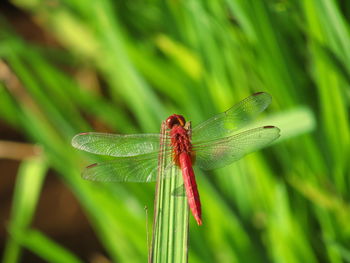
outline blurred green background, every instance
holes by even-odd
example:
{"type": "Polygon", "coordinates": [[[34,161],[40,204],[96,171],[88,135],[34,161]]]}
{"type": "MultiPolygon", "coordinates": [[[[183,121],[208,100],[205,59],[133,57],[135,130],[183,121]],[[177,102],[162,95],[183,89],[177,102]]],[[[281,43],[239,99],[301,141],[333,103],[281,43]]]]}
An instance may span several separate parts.
{"type": "Polygon", "coordinates": [[[1,221],[0,238],[3,262],[143,262],[147,261],[146,218],[144,207],[148,206],[148,222],[152,222],[154,184],[100,184],[83,181],[80,177],[81,168],[93,161],[93,156],[74,150],[70,145],[71,138],[77,133],[85,131],[124,133],[159,132],[161,120],[174,113],[182,114],[195,125],[257,91],[267,91],[274,100],[264,115],[267,124],[280,126],[283,134],[276,144],[225,168],[197,176],[203,207],[203,227],[198,227],[190,217],[189,262],[350,262],[350,169],[349,165],[350,143],[349,123],[350,83],[350,36],[349,31],[350,1],[322,0],[296,1],[287,0],[153,1],[14,0],[1,2],[0,31],[0,211],[1,221]]]}

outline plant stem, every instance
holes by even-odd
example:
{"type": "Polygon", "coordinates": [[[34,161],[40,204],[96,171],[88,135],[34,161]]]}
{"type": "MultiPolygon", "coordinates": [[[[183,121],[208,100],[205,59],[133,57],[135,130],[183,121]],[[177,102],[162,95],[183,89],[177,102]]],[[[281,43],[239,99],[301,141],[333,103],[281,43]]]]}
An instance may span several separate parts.
{"type": "Polygon", "coordinates": [[[174,196],[174,190],[183,185],[183,181],[180,170],[176,167],[168,168],[172,161],[165,153],[170,150],[170,145],[167,139],[166,126],[164,122],[163,122],[161,130],[161,142],[159,158],[158,177],[156,188],[155,206],[153,235],[152,240],[152,251],[150,260],[152,263],[159,262],[187,262],[188,242],[188,209],[187,198],[184,196],[174,196]]]}

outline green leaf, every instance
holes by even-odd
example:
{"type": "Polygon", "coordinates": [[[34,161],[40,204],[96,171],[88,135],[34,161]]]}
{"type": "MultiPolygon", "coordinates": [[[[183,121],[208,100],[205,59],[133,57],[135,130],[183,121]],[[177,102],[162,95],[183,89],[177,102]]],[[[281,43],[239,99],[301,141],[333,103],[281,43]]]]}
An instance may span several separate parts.
{"type": "Polygon", "coordinates": [[[21,245],[35,253],[47,262],[58,263],[79,263],[83,262],[73,254],[40,232],[35,230],[28,230],[23,232],[17,233],[15,235],[17,240],[21,245]]]}
{"type": "MultiPolygon", "coordinates": [[[[36,157],[38,158],[23,161],[18,172],[14,194],[10,222],[8,228],[10,233],[17,233],[26,231],[30,224],[33,217],[42,186],[48,168],[46,161],[44,161],[42,157],[36,157]]],[[[13,236],[10,236],[6,244],[3,260],[4,263],[16,262],[20,259],[21,248],[17,241],[13,236]]]]}
{"type": "MultiPolygon", "coordinates": [[[[183,186],[183,182],[180,169],[174,166],[170,171],[166,168],[172,160],[168,158],[165,153],[170,147],[170,143],[166,140],[161,142],[161,147],[160,151],[158,177],[156,188],[156,190],[153,235],[152,242],[151,263],[166,262],[187,262],[188,240],[188,213],[187,196],[179,196],[175,194],[176,188],[183,186]],[[168,179],[164,179],[165,173],[170,173],[174,176],[168,179]]],[[[162,125],[162,135],[166,135],[165,121],[162,125]]]]}

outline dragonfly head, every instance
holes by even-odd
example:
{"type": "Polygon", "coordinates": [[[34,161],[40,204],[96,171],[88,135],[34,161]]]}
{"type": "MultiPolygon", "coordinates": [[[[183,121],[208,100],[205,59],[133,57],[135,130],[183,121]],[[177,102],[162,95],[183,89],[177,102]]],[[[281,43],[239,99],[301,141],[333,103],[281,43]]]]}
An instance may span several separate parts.
{"type": "Polygon", "coordinates": [[[167,127],[172,130],[173,126],[178,125],[184,127],[186,123],[185,118],[181,115],[174,114],[172,115],[171,116],[167,118],[166,123],[167,127]]]}

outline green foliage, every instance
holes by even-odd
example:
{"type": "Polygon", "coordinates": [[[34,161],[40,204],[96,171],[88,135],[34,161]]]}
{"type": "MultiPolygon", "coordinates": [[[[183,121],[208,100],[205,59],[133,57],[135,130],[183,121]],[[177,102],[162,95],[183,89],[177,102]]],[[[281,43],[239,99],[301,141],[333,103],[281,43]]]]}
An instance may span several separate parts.
{"type": "Polygon", "coordinates": [[[0,45],[1,69],[7,66],[13,72],[1,70],[0,97],[0,118],[20,132],[30,141],[42,147],[46,164],[23,163],[35,167],[19,171],[10,224],[11,234],[5,252],[7,262],[17,262],[21,245],[49,261],[60,257],[62,262],[78,262],[75,256],[41,233],[31,229],[30,224],[46,166],[53,168],[75,195],[88,216],[98,238],[113,262],[145,262],[147,258],[144,206],[153,207],[154,185],[128,184],[99,184],[83,181],[78,175],[91,155],[81,155],[70,146],[70,139],[78,132],[95,130],[127,133],[159,131],[162,120],[174,113],[182,114],[195,125],[257,91],[265,91],[271,94],[273,101],[264,120],[257,122],[280,126],[282,137],[272,148],[248,156],[231,166],[203,175],[198,170],[197,175],[203,210],[203,226],[198,227],[190,216],[189,262],[329,262],[336,263],[349,261],[350,249],[349,207],[350,177],[348,160],[350,152],[349,103],[350,99],[349,87],[350,63],[349,4],[333,0],[288,1],[238,0],[203,1],[69,1],[65,0],[49,2],[16,0],[11,3],[27,14],[45,36],[50,36],[54,44],[48,45],[24,39],[6,17],[0,17],[0,45]],[[26,200],[30,194],[31,206],[24,209],[20,200],[26,200]],[[21,182],[27,176],[36,178],[25,187],[21,182]],[[16,235],[14,229],[28,230],[28,236],[16,235]],[[21,85],[14,84],[17,77],[21,85]]]}

